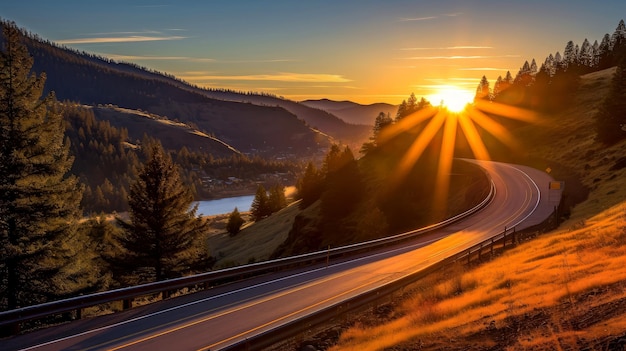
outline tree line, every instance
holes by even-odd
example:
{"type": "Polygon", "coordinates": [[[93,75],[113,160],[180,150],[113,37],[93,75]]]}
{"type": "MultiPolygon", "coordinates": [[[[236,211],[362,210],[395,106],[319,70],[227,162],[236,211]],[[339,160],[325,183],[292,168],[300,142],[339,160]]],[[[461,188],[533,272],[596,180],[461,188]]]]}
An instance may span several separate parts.
{"type": "Polygon", "coordinates": [[[592,44],[586,37],[580,46],[569,40],[562,53],[549,54],[539,67],[534,59],[530,63],[526,60],[514,78],[508,70],[504,78],[499,75],[491,90],[489,81],[484,75],[477,86],[475,99],[491,101],[537,110],[551,112],[560,110],[570,105],[573,94],[577,89],[581,75],[598,71],[617,66],[617,70],[613,78],[610,93],[602,103],[598,113],[594,116],[597,134],[600,141],[610,144],[626,138],[626,81],[624,77],[626,65],[626,24],[621,19],[613,34],[605,34],[600,42],[596,41],[592,44]]]}

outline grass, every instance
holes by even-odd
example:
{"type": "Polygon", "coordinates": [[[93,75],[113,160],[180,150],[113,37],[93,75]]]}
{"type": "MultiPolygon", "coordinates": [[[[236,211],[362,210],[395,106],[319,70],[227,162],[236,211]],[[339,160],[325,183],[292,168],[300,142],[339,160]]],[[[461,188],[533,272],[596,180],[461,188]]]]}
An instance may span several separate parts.
{"type": "MultiPolygon", "coordinates": [[[[211,217],[211,225],[214,230],[214,234],[209,237],[208,244],[212,254],[217,260],[215,266],[217,268],[225,268],[250,263],[267,260],[277,247],[285,241],[292,226],[295,218],[299,211],[298,207],[298,203],[292,203],[287,207],[269,217],[258,222],[245,224],[242,230],[234,236],[230,236],[225,229],[228,219],[228,215],[215,216],[211,217]]],[[[249,214],[245,213],[241,216],[245,218],[249,218],[249,214]]]]}
{"type": "Polygon", "coordinates": [[[392,321],[359,323],[343,333],[333,350],[428,350],[451,349],[476,350],[490,349],[507,350],[524,350],[605,349],[609,340],[622,336],[626,330],[626,189],[626,168],[619,168],[619,161],[626,153],[626,141],[612,146],[600,145],[595,139],[593,117],[608,88],[614,68],[584,76],[581,88],[571,108],[557,116],[543,116],[548,123],[519,130],[517,136],[530,143],[529,156],[548,161],[542,166],[554,168],[562,166],[576,173],[582,184],[591,190],[587,199],[572,210],[570,218],[557,230],[520,245],[488,263],[471,270],[461,267],[450,267],[419,282],[417,288],[395,309],[392,321]]]}

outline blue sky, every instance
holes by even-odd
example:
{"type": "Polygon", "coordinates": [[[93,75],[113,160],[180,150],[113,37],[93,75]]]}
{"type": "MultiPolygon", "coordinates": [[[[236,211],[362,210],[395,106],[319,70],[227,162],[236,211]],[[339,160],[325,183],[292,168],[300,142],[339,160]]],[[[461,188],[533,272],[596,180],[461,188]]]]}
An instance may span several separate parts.
{"type": "Polygon", "coordinates": [[[208,87],[267,92],[297,100],[324,97],[337,100],[350,100],[362,103],[383,102],[398,103],[412,92],[419,96],[431,96],[447,86],[474,91],[483,74],[492,82],[509,69],[514,76],[526,60],[536,59],[539,65],[551,53],[562,51],[568,39],[580,44],[586,37],[592,42],[614,31],[620,19],[626,18],[626,0],[582,1],[511,1],[479,0],[459,1],[358,1],[354,0],[314,1],[117,1],[22,1],[4,0],[0,5],[0,16],[42,37],[70,47],[176,75],[192,83],[208,87]]]}

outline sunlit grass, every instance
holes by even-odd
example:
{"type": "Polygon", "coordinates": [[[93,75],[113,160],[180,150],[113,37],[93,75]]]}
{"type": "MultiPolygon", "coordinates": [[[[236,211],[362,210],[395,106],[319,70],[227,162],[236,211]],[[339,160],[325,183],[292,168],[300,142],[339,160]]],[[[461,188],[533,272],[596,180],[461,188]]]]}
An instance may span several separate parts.
{"type": "MultiPolygon", "coordinates": [[[[400,318],[388,324],[369,328],[354,328],[343,335],[338,346],[333,350],[379,350],[399,344],[405,345],[417,339],[434,340],[450,335],[466,335],[483,330],[493,321],[496,328],[506,328],[508,318],[514,317],[521,318],[538,310],[545,310],[552,315],[551,330],[562,341],[573,336],[564,323],[568,323],[597,305],[624,298],[626,291],[623,287],[612,293],[603,288],[618,283],[626,284],[626,267],[623,262],[626,255],[626,204],[621,204],[593,218],[582,228],[575,230],[565,229],[524,244],[482,267],[447,280],[440,276],[423,282],[416,295],[403,304],[400,318]],[[595,289],[605,293],[600,297],[587,300],[584,296],[595,289]],[[558,307],[567,302],[566,316],[558,307]]],[[[626,322],[621,320],[607,329],[607,323],[603,322],[604,329],[593,328],[576,331],[574,340],[581,337],[592,338],[622,330],[626,322]]],[[[520,341],[522,345],[553,345],[555,338],[546,336],[546,330],[536,331],[544,336],[535,338],[533,342],[520,341]]]]}

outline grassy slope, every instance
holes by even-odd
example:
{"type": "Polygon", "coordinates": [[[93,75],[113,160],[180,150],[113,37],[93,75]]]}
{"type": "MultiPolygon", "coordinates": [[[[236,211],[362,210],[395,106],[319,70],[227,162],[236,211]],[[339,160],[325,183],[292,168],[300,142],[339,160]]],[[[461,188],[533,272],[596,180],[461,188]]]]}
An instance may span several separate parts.
{"type": "Polygon", "coordinates": [[[626,168],[617,169],[626,152],[626,141],[607,147],[596,142],[593,121],[595,110],[606,93],[614,68],[584,76],[577,98],[569,110],[554,116],[543,116],[546,123],[517,130],[515,136],[528,142],[530,157],[545,160],[561,165],[578,174],[583,185],[591,189],[588,198],[573,209],[571,216],[559,229],[523,244],[482,266],[468,271],[463,267],[450,267],[445,271],[418,283],[418,288],[396,309],[388,322],[366,321],[344,332],[335,350],[402,350],[417,349],[510,350],[579,349],[586,345],[592,349],[605,349],[609,342],[626,331],[626,195],[626,168]]]}
{"type": "MultiPolygon", "coordinates": [[[[216,229],[216,233],[209,238],[208,243],[212,255],[217,258],[216,268],[225,268],[250,263],[254,261],[262,261],[267,260],[277,247],[284,242],[298,212],[298,203],[292,203],[291,205],[267,218],[258,222],[247,225],[236,235],[232,237],[227,233],[225,228],[228,220],[228,215],[216,216],[212,218],[211,226],[216,229]]],[[[249,217],[248,214],[244,214],[244,218],[249,217]]]]}

